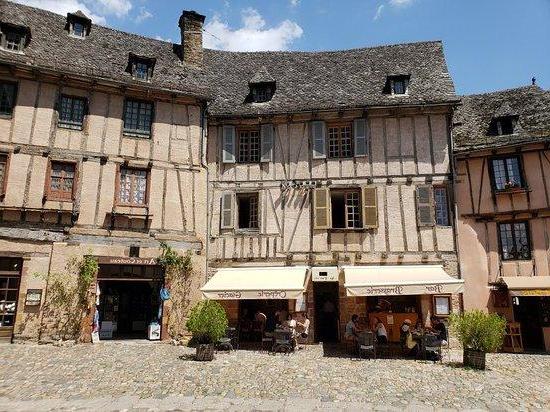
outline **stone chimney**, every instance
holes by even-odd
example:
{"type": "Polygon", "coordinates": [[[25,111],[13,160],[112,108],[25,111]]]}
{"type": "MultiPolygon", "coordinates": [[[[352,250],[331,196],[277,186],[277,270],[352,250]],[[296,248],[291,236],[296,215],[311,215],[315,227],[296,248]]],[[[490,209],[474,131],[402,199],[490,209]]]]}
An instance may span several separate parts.
{"type": "Polygon", "coordinates": [[[203,55],[202,32],[205,16],[199,14],[194,11],[188,11],[184,10],[179,21],[179,25],[181,32],[181,42],[183,54],[183,62],[187,63],[194,66],[201,67],[203,63],[203,55]]]}

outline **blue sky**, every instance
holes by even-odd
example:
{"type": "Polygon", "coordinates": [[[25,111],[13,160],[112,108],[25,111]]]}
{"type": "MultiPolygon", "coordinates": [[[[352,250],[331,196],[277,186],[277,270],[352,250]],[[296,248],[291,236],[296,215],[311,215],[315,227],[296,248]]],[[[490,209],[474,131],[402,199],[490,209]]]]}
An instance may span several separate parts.
{"type": "Polygon", "coordinates": [[[177,21],[182,9],[193,9],[207,16],[205,42],[208,47],[233,50],[330,50],[429,40],[443,40],[448,64],[459,94],[469,94],[527,85],[533,75],[537,78],[537,85],[550,90],[550,0],[295,0],[266,0],[262,1],[240,0],[16,0],[24,3],[52,10],[63,14],[79,8],[92,16],[95,21],[122,30],[178,42],[180,37],[177,21]]]}

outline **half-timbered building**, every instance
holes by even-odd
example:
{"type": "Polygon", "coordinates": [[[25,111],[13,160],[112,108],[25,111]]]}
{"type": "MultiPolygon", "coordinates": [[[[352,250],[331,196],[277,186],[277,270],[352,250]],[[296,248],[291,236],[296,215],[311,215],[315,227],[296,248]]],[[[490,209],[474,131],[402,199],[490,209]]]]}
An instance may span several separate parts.
{"type": "MultiPolygon", "coordinates": [[[[194,28],[201,25],[205,18],[193,12],[184,12],[180,20],[182,43],[175,45],[98,26],[81,12],[69,13],[67,17],[5,1],[0,3],[0,339],[43,340],[71,337],[58,329],[68,320],[53,309],[50,300],[67,272],[67,261],[90,254],[99,261],[99,274],[92,286],[104,336],[129,336],[146,338],[146,327],[158,317],[164,338],[168,336],[168,323],[171,301],[182,307],[187,301],[175,298],[163,304],[158,294],[164,282],[164,271],[156,264],[161,240],[183,254],[191,250],[195,276],[190,278],[190,300],[199,298],[198,289],[204,277],[206,261],[203,246],[206,236],[206,171],[203,166],[205,105],[210,93],[199,78],[202,62],[202,34],[194,28]]],[[[84,326],[82,338],[90,340],[91,318],[84,326]]],[[[180,323],[183,328],[183,320],[174,315],[171,320],[180,323]]]]}
{"type": "Polygon", "coordinates": [[[549,264],[550,170],[549,140],[550,136],[550,93],[534,85],[525,87],[485,94],[466,96],[455,117],[454,135],[456,159],[456,194],[458,210],[458,237],[461,271],[465,282],[464,309],[478,308],[501,314],[509,321],[505,349],[518,351],[524,348],[550,351],[550,268],[549,264]]]}
{"type": "Polygon", "coordinates": [[[232,324],[253,328],[257,313],[282,318],[289,312],[307,312],[311,321],[310,336],[318,341],[339,341],[352,314],[358,314],[364,327],[380,317],[392,340],[398,340],[402,321],[426,320],[430,315],[446,316],[458,308],[462,283],[458,275],[453,212],[453,185],[450,155],[450,118],[457,100],[440,41],[330,52],[277,52],[235,53],[205,50],[205,66],[216,97],[209,105],[208,144],[207,157],[209,180],[208,225],[209,281],[202,289],[204,295],[224,303],[232,324]]]}

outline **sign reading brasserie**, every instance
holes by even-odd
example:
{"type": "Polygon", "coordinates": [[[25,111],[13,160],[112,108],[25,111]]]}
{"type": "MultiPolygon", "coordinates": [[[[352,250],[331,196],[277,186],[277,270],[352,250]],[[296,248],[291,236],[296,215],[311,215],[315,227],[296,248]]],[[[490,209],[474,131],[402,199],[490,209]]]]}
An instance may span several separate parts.
{"type": "Polygon", "coordinates": [[[348,296],[364,296],[411,295],[434,294],[457,293],[456,288],[460,288],[461,285],[447,284],[441,284],[429,284],[421,285],[423,284],[409,285],[391,285],[369,286],[357,286],[347,287],[348,296]]]}

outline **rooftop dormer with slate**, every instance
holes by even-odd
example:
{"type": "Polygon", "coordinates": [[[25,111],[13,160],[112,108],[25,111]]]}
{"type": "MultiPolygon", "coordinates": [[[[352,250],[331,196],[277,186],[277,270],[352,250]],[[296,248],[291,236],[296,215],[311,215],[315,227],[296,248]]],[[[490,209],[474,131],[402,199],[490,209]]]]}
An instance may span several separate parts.
{"type": "Polygon", "coordinates": [[[249,81],[249,85],[250,93],[247,97],[247,101],[254,103],[263,103],[267,102],[271,100],[275,92],[276,88],[276,80],[272,77],[263,65],[254,75],[249,81]]]}

